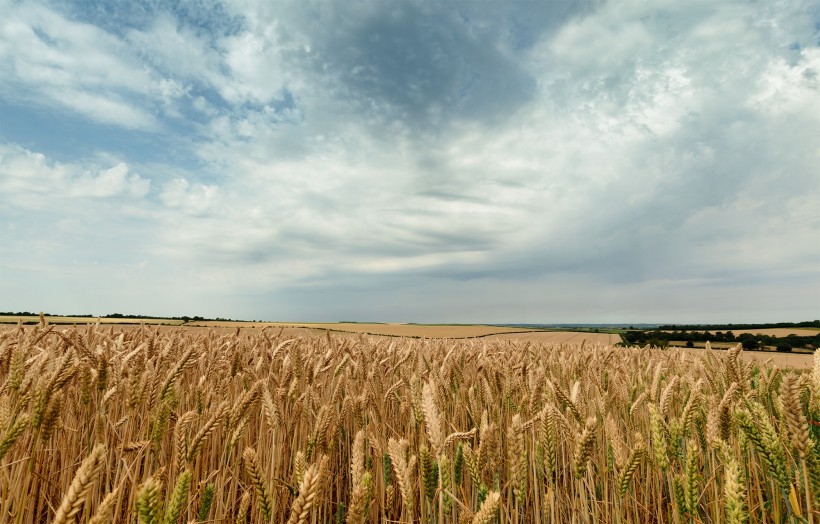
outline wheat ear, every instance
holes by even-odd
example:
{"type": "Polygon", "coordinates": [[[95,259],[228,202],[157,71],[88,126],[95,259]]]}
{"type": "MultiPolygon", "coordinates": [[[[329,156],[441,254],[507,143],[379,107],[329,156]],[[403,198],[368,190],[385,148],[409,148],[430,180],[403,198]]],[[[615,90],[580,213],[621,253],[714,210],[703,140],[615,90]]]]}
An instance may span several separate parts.
{"type": "Polygon", "coordinates": [[[370,472],[365,472],[359,477],[357,482],[354,486],[350,501],[350,505],[347,515],[347,524],[363,524],[367,519],[367,508],[369,504],[372,491],[372,478],[370,472]]]}
{"type": "Polygon", "coordinates": [[[257,454],[253,448],[246,448],[243,453],[243,457],[245,462],[245,466],[255,488],[260,509],[266,521],[270,521],[272,514],[272,504],[269,490],[258,461],[257,454]]]}
{"type": "Polygon", "coordinates": [[[178,520],[184,507],[188,494],[188,490],[191,480],[192,475],[190,470],[185,470],[177,479],[170,503],[165,512],[164,520],[164,524],[175,524],[178,520]]]}
{"type": "MultiPolygon", "coordinates": [[[[313,463],[305,472],[299,488],[299,494],[293,503],[288,524],[304,524],[307,520],[310,510],[314,504],[322,474],[323,467],[318,463],[313,463]]],[[[322,459],[323,464],[326,459],[322,459]]]]}
{"type": "Polygon", "coordinates": [[[103,465],[106,452],[106,447],[102,444],[97,444],[83,462],[78,470],[55,515],[53,524],[63,524],[72,520],[79,511],[93,484],[101,470],[103,465]]]}
{"type": "Polygon", "coordinates": [[[3,438],[0,442],[0,461],[28,426],[29,422],[29,418],[28,415],[23,415],[17,419],[17,420],[11,428],[7,430],[3,438]]]}
{"type": "Polygon", "coordinates": [[[196,345],[192,345],[183,355],[174,367],[168,373],[160,389],[159,398],[158,403],[162,403],[169,395],[171,389],[176,381],[189,365],[193,364],[192,359],[195,352],[198,348],[196,345]]]}
{"type": "Polygon", "coordinates": [[[809,432],[807,420],[803,412],[801,400],[800,381],[799,377],[793,373],[785,376],[782,383],[781,388],[786,426],[791,437],[792,446],[799,451],[801,457],[805,458],[809,454],[812,445],[809,432]]]}
{"type": "Polygon", "coordinates": [[[222,421],[223,418],[227,415],[229,407],[227,401],[223,401],[214,414],[199,431],[191,442],[188,455],[188,461],[192,462],[199,452],[206,441],[222,421]]]}
{"type": "Polygon", "coordinates": [[[388,442],[388,453],[399,484],[399,489],[405,509],[411,521],[413,518],[413,491],[414,491],[411,471],[415,465],[416,456],[412,457],[409,462],[406,458],[406,452],[408,445],[407,439],[401,439],[400,441],[390,438],[388,442]]]}
{"type": "Polygon", "coordinates": [[[149,478],[141,487],[137,494],[135,503],[140,524],[158,524],[160,512],[160,492],[162,488],[162,483],[158,480],[154,478],[149,478]]]}
{"type": "Polygon", "coordinates": [[[591,417],[586,420],[585,426],[578,438],[576,445],[574,459],[574,471],[577,477],[582,477],[585,473],[587,468],[587,464],[590,458],[594,441],[595,435],[594,431],[595,427],[595,419],[591,417]]]}
{"type": "Polygon", "coordinates": [[[500,502],[500,492],[490,492],[487,496],[480,509],[475,515],[472,520],[472,524],[488,524],[495,518],[500,502]]]}
{"type": "Polygon", "coordinates": [[[519,414],[515,414],[513,417],[507,433],[509,441],[508,450],[508,460],[510,471],[510,477],[517,502],[523,498],[523,493],[526,488],[527,459],[521,417],[519,414]]]}
{"type": "Polygon", "coordinates": [[[351,456],[351,485],[355,487],[359,484],[359,480],[364,473],[365,469],[364,449],[365,435],[363,430],[359,430],[355,436],[351,456]]]}
{"type": "Polygon", "coordinates": [[[108,493],[98,507],[94,515],[88,522],[88,524],[109,524],[112,520],[111,510],[118,499],[119,492],[119,488],[117,488],[108,493]]]}
{"type": "Polygon", "coordinates": [[[239,507],[235,521],[236,524],[246,524],[249,509],[251,500],[251,491],[245,491],[241,497],[239,507]]]}
{"type": "Polygon", "coordinates": [[[423,387],[422,396],[422,410],[428,437],[435,455],[439,453],[444,443],[444,439],[439,411],[435,401],[435,397],[433,387],[430,383],[426,383],[423,387]]]}
{"type": "Polygon", "coordinates": [[[745,523],[747,519],[743,501],[744,496],[743,491],[743,485],[741,479],[741,472],[737,462],[732,459],[726,464],[725,471],[724,491],[725,501],[725,510],[726,522],[730,524],[741,524],[745,523]]]}
{"type": "Polygon", "coordinates": [[[628,490],[632,479],[636,470],[646,455],[646,446],[641,433],[635,433],[635,443],[631,452],[624,466],[618,479],[618,491],[622,497],[628,490]]]}
{"type": "Polygon", "coordinates": [[[472,428],[471,430],[464,432],[455,432],[448,435],[444,442],[443,449],[446,449],[451,443],[462,440],[468,440],[473,439],[477,432],[477,428],[472,428]]]}
{"type": "Polygon", "coordinates": [[[372,488],[372,478],[370,474],[365,471],[365,435],[363,430],[359,430],[354,439],[351,462],[351,479],[352,493],[350,499],[350,505],[347,514],[347,523],[364,523],[366,515],[365,511],[370,499],[372,488]]]}

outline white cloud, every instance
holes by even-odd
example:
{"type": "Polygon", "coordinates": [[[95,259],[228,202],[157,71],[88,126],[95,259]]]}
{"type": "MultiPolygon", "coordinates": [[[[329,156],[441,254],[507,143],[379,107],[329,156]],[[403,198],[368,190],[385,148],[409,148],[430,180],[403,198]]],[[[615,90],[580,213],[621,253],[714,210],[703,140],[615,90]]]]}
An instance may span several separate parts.
{"type": "Polygon", "coordinates": [[[53,209],[55,205],[75,207],[83,206],[82,201],[86,199],[107,199],[118,197],[133,199],[140,199],[146,196],[150,190],[151,185],[150,181],[131,171],[125,162],[120,162],[109,168],[86,167],[50,161],[43,155],[12,144],[0,144],[0,194],[8,207],[16,207],[32,210],[46,210],[53,209]]]}
{"type": "Polygon", "coordinates": [[[30,103],[67,108],[98,122],[135,129],[152,130],[159,125],[151,108],[140,102],[161,96],[161,80],[134,57],[130,48],[118,38],[92,25],[73,21],[44,6],[28,2],[8,4],[0,26],[0,95],[19,104],[30,103]]]}
{"type": "Polygon", "coordinates": [[[283,47],[279,41],[279,29],[276,19],[257,25],[250,30],[221,37],[216,46],[190,28],[183,25],[170,13],[161,13],[149,27],[141,30],[133,29],[126,32],[126,39],[146,61],[161,70],[185,80],[198,83],[216,90],[225,101],[233,105],[248,103],[266,104],[281,96],[283,86],[294,78],[283,65],[281,55],[283,47]]]}
{"type": "Polygon", "coordinates": [[[200,81],[209,78],[219,66],[219,51],[210,48],[206,42],[192,31],[180,25],[172,14],[159,12],[156,18],[150,26],[142,30],[131,29],[126,32],[125,37],[129,44],[147,61],[166,71],[172,71],[181,78],[200,81]]]}
{"type": "Polygon", "coordinates": [[[247,101],[265,104],[280,94],[282,86],[286,83],[288,76],[282,66],[280,56],[280,46],[277,40],[277,28],[275,22],[258,32],[249,32],[231,37],[224,42],[226,50],[225,62],[230,72],[229,80],[219,85],[220,93],[228,101],[237,105],[247,101]]]}
{"type": "Polygon", "coordinates": [[[139,175],[129,173],[129,167],[124,163],[119,163],[113,167],[102,171],[97,176],[87,173],[69,182],[70,187],[68,194],[73,197],[88,197],[103,198],[121,195],[129,197],[140,198],[146,196],[150,189],[150,182],[139,175]]]}
{"type": "Polygon", "coordinates": [[[165,184],[159,196],[161,201],[168,207],[179,209],[187,213],[196,214],[200,214],[208,211],[214,202],[217,195],[217,187],[212,185],[195,184],[193,185],[183,178],[177,178],[165,184]]]}
{"type": "Polygon", "coordinates": [[[757,82],[758,91],[749,100],[750,107],[770,117],[799,117],[804,116],[815,119],[820,112],[820,48],[815,47],[801,50],[793,64],[781,57],[773,58],[757,82]]]}

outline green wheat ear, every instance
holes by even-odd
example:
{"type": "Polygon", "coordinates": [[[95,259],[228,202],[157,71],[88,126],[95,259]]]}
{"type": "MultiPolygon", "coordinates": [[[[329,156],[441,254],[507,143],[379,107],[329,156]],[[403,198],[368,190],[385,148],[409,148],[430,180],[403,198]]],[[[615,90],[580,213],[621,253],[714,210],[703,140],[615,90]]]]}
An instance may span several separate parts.
{"type": "Polygon", "coordinates": [[[392,476],[392,466],[390,457],[388,453],[384,453],[382,457],[382,463],[383,479],[385,486],[389,486],[391,484],[392,476]]]}
{"type": "Polygon", "coordinates": [[[160,508],[160,498],[161,484],[158,480],[151,478],[143,484],[137,494],[136,501],[136,508],[140,524],[159,524],[160,508]]]}
{"type": "Polygon", "coordinates": [[[8,429],[0,442],[0,460],[1,460],[25,430],[29,423],[29,419],[28,415],[21,415],[15,422],[12,427],[8,429]]]}
{"type": "Polygon", "coordinates": [[[197,517],[198,522],[204,522],[207,520],[213,500],[214,495],[215,491],[215,484],[211,483],[206,485],[203,493],[197,517]]]}
{"type": "Polygon", "coordinates": [[[336,524],[342,524],[344,523],[345,513],[345,506],[343,502],[340,502],[337,507],[337,509],[335,515],[335,520],[336,524]]]}
{"type": "Polygon", "coordinates": [[[175,524],[178,520],[184,508],[192,475],[190,470],[185,470],[178,478],[169,504],[166,510],[164,520],[164,524],[175,524]]]}

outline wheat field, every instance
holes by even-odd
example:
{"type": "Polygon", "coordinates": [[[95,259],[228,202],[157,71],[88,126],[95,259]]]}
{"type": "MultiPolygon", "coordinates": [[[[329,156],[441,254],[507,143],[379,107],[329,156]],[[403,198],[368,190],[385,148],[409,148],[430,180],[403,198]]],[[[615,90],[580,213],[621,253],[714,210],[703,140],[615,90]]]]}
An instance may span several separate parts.
{"type": "Polygon", "coordinates": [[[412,522],[416,523],[631,522],[815,522],[820,491],[820,460],[817,431],[820,366],[803,373],[743,360],[738,347],[722,354],[507,340],[422,340],[357,336],[293,336],[280,329],[194,332],[147,327],[118,331],[113,327],[91,326],[66,330],[44,324],[31,328],[4,328],[0,338],[0,522],[180,523],[193,522],[238,523],[412,522]]]}
{"type": "Polygon", "coordinates": [[[481,337],[504,334],[531,333],[550,333],[528,328],[521,328],[502,326],[476,325],[439,325],[417,324],[373,323],[303,323],[257,322],[253,323],[224,321],[200,321],[187,324],[191,327],[226,328],[270,327],[271,328],[327,330],[342,333],[358,333],[372,335],[394,336],[412,338],[468,338],[481,337]]]}

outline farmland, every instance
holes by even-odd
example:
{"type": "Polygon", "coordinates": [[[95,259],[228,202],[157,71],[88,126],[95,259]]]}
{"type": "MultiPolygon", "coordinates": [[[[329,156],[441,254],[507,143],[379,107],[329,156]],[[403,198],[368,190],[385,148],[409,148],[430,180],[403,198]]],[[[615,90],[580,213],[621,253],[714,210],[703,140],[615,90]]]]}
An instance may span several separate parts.
{"type": "Polygon", "coordinates": [[[537,343],[556,344],[566,344],[579,345],[583,344],[614,345],[621,341],[620,336],[616,334],[602,333],[595,333],[580,331],[537,331],[499,334],[488,337],[496,340],[519,341],[525,341],[537,343]]]}
{"type": "Polygon", "coordinates": [[[315,330],[327,330],[338,332],[356,333],[400,337],[429,338],[461,338],[482,337],[495,334],[506,333],[520,333],[534,331],[526,328],[502,327],[483,325],[436,325],[414,324],[380,323],[297,323],[275,322],[256,322],[256,323],[206,321],[189,323],[189,327],[216,327],[220,328],[247,327],[300,328],[315,330]]]}
{"type": "MultiPolygon", "coordinates": [[[[51,324],[64,324],[68,325],[77,324],[93,324],[97,323],[114,325],[119,324],[128,324],[169,325],[178,326],[184,324],[184,320],[176,319],[136,318],[123,318],[80,316],[53,316],[49,315],[44,317],[47,322],[51,324]]],[[[19,322],[32,324],[39,322],[39,317],[28,315],[0,315],[0,324],[15,324],[19,322]]]]}
{"type": "Polygon", "coordinates": [[[666,350],[613,347],[589,342],[553,344],[537,340],[504,340],[505,335],[475,339],[412,339],[278,327],[242,329],[95,326],[67,328],[43,326],[0,328],[0,519],[5,522],[332,522],[725,522],[780,522],[815,515],[820,479],[816,426],[820,388],[820,367],[804,374],[746,359],[738,347],[728,351],[666,350]]]}
{"type": "Polygon", "coordinates": [[[612,334],[583,331],[551,330],[474,324],[468,325],[403,324],[387,323],[283,323],[210,322],[194,322],[186,325],[186,327],[229,328],[253,328],[266,327],[278,329],[299,330],[320,334],[325,330],[340,333],[349,333],[396,337],[439,339],[495,338],[507,340],[524,340],[554,343],[580,343],[585,340],[589,343],[614,344],[620,342],[620,336],[612,334]]]}
{"type": "MultiPolygon", "coordinates": [[[[433,339],[495,338],[505,340],[520,340],[561,344],[561,343],[616,344],[622,341],[617,334],[599,333],[588,331],[569,331],[557,329],[551,330],[473,324],[467,325],[441,324],[351,323],[295,323],[273,322],[217,321],[202,321],[188,322],[172,319],[129,319],[98,317],[65,317],[49,316],[43,318],[48,322],[62,328],[69,328],[73,325],[92,324],[98,323],[117,329],[139,329],[143,323],[149,326],[161,326],[162,330],[181,328],[188,332],[195,333],[245,331],[269,328],[288,336],[307,335],[319,336],[328,331],[340,335],[363,335],[433,339]]],[[[22,320],[27,326],[38,323],[37,317],[0,316],[0,323],[14,324],[22,320]]]]}

